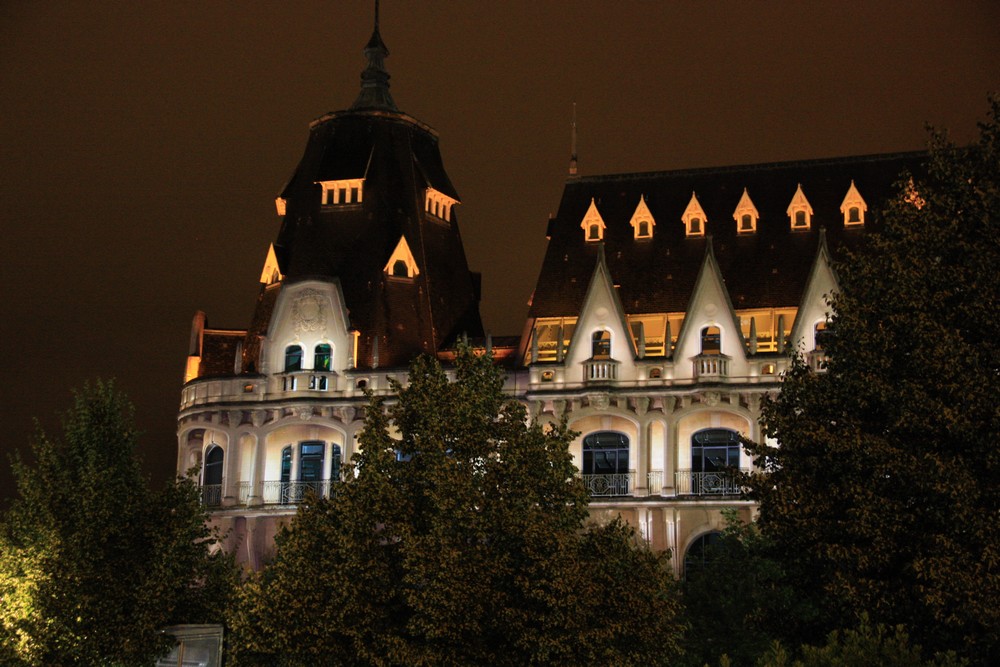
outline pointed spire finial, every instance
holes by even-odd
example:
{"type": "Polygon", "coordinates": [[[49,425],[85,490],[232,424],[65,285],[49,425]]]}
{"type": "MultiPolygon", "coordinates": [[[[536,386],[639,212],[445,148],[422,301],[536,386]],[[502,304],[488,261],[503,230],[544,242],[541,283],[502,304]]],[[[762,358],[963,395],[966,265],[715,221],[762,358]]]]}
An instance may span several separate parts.
{"type": "Polygon", "coordinates": [[[364,49],[364,54],[367,60],[367,64],[361,75],[361,91],[351,108],[352,110],[363,109],[377,109],[400,112],[389,92],[389,82],[390,76],[385,68],[384,61],[390,52],[382,40],[380,33],[380,12],[379,1],[375,0],[375,13],[373,34],[364,49]]]}
{"type": "Polygon", "coordinates": [[[577,139],[576,116],[576,103],[573,101],[573,111],[571,129],[571,154],[569,168],[569,174],[573,176],[577,175],[577,139]]]}

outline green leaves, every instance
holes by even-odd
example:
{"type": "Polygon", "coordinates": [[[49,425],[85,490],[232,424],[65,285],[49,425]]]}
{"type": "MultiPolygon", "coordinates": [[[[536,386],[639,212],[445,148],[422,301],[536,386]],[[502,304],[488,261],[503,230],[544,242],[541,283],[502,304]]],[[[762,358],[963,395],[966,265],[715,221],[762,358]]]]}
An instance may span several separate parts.
{"type": "Polygon", "coordinates": [[[232,625],[235,660],[240,664],[489,665],[647,663],[679,650],[678,600],[662,559],[636,543],[632,531],[620,523],[585,530],[588,496],[577,479],[568,446],[574,435],[563,424],[550,429],[527,423],[524,407],[503,393],[503,375],[490,358],[461,347],[454,370],[445,371],[433,358],[416,359],[405,386],[397,385],[398,401],[389,406],[372,398],[354,464],[358,476],[349,474],[335,498],[301,505],[292,527],[279,538],[276,559],[245,588],[242,603],[232,625]]]}
{"type": "Polygon", "coordinates": [[[16,461],[14,467],[19,493],[0,526],[0,657],[5,650],[17,664],[36,665],[150,664],[169,644],[161,629],[173,623],[219,621],[236,575],[229,558],[209,555],[208,548],[214,540],[193,484],[184,480],[155,493],[149,489],[134,454],[136,436],[130,403],[110,382],[98,382],[75,393],[73,407],[64,415],[62,440],[54,440],[39,432],[33,444],[34,465],[16,461]]]}
{"type": "Polygon", "coordinates": [[[978,144],[962,149],[949,144],[942,135],[933,135],[926,174],[904,177],[899,195],[882,214],[884,226],[864,250],[838,268],[842,291],[833,297],[835,336],[827,346],[831,359],[826,374],[813,374],[800,362],[787,374],[780,397],[764,406],[766,431],[781,447],[753,446],[753,455],[769,474],[755,476],[752,487],[761,504],[761,529],[773,542],[797,589],[826,613],[821,622],[795,628],[796,639],[815,641],[825,630],[848,626],[855,609],[869,609],[874,621],[892,625],[902,623],[932,649],[954,648],[975,659],[1000,660],[1000,575],[995,556],[1000,537],[1000,448],[1000,415],[995,398],[1000,394],[1000,350],[993,322],[1000,309],[1000,141],[1000,102],[994,100],[978,144]]]}

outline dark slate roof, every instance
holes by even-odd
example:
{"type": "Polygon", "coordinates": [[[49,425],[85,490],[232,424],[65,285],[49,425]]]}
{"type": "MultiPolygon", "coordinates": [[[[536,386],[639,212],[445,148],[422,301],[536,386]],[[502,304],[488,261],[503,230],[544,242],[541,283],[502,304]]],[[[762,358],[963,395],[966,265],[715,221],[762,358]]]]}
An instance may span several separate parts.
{"type": "Polygon", "coordinates": [[[818,249],[820,230],[824,228],[828,246],[835,258],[879,226],[878,209],[890,195],[903,170],[919,171],[925,152],[904,153],[702,169],[571,178],[566,182],[557,216],[549,221],[549,241],[528,317],[575,316],[579,311],[596,261],[599,243],[587,242],[580,225],[593,197],[605,224],[604,245],[607,264],[626,313],[685,312],[706,250],[706,237],[686,238],[682,216],[694,191],[707,217],[706,233],[712,237],[713,249],[735,308],[797,307],[818,249]],[[865,229],[844,228],[840,207],[852,180],[868,207],[865,229]],[[786,211],[800,183],[813,211],[810,231],[791,231],[786,211]],[[737,234],[733,214],[746,188],[760,215],[755,234],[737,234]],[[635,240],[630,221],[639,202],[642,195],[656,223],[652,240],[635,240]]]}
{"type": "Polygon", "coordinates": [[[206,329],[203,333],[199,377],[229,375],[233,374],[237,350],[245,335],[245,331],[206,329]]]}
{"type": "Polygon", "coordinates": [[[436,135],[429,127],[404,114],[381,111],[352,111],[330,114],[313,123],[304,156],[281,196],[286,200],[286,213],[274,249],[286,281],[314,278],[339,278],[353,327],[360,331],[359,366],[374,363],[373,336],[379,336],[379,365],[404,366],[419,352],[433,353],[462,330],[474,335],[482,332],[476,278],[469,270],[458,229],[457,211],[453,210],[449,224],[424,212],[424,192],[429,186],[457,200],[458,196],[444,168],[436,135]],[[365,178],[361,204],[322,206],[319,181],[365,178]],[[410,282],[387,278],[382,271],[401,237],[405,236],[421,273],[410,282]]]}

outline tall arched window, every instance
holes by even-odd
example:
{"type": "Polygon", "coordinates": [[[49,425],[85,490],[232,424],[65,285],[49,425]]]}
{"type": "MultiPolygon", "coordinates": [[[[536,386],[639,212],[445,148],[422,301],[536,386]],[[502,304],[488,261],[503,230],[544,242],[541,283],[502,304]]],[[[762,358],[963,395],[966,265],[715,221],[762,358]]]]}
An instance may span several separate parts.
{"type": "Polygon", "coordinates": [[[314,359],[314,369],[320,371],[328,371],[331,369],[332,349],[329,344],[322,343],[317,345],[315,348],[314,359]]]}
{"type": "Polygon", "coordinates": [[[302,370],[302,348],[298,345],[290,345],[286,347],[285,354],[285,365],[284,369],[286,372],[302,370]]]}
{"type": "Polygon", "coordinates": [[[283,448],[281,453],[280,472],[280,495],[279,502],[282,504],[287,504],[294,501],[294,497],[292,491],[291,477],[292,465],[292,448],[290,445],[283,448]]]}
{"type": "Polygon", "coordinates": [[[312,489],[318,496],[323,493],[322,485],[324,474],[324,463],[325,441],[306,441],[299,444],[299,471],[298,480],[300,488],[300,497],[304,494],[306,489],[312,489]]]}
{"type": "Polygon", "coordinates": [[[715,326],[710,326],[702,329],[701,336],[701,354],[721,354],[721,331],[719,327],[715,326]]]}
{"type": "Polygon", "coordinates": [[[594,331],[592,338],[592,358],[597,359],[606,359],[611,357],[610,353],[611,333],[605,330],[594,331]]]}
{"type": "Polygon", "coordinates": [[[603,431],[590,434],[583,439],[583,464],[582,475],[601,475],[625,473],[629,473],[629,438],[623,433],[608,431],[603,431]]]}
{"type": "Polygon", "coordinates": [[[401,259],[394,261],[392,272],[392,277],[399,277],[404,278],[409,277],[409,273],[407,265],[405,261],[401,259]]]}
{"type": "Polygon", "coordinates": [[[340,445],[334,444],[330,444],[331,452],[331,466],[330,481],[340,481],[341,467],[342,453],[340,445]]]}
{"type": "Polygon", "coordinates": [[[832,332],[828,328],[827,321],[816,323],[814,330],[815,344],[815,349],[820,351],[825,350],[832,332]]]}
{"type": "Polygon", "coordinates": [[[698,473],[709,473],[720,472],[733,468],[739,468],[740,462],[740,444],[739,435],[735,430],[715,428],[698,431],[692,437],[692,471],[698,473]]]}
{"type": "Polygon", "coordinates": [[[685,555],[684,562],[684,578],[695,576],[709,564],[717,552],[721,538],[721,532],[714,531],[702,535],[692,542],[685,555]]]}
{"type": "Polygon", "coordinates": [[[203,481],[203,485],[222,485],[224,465],[224,450],[220,447],[216,445],[211,447],[205,459],[203,481]]]}

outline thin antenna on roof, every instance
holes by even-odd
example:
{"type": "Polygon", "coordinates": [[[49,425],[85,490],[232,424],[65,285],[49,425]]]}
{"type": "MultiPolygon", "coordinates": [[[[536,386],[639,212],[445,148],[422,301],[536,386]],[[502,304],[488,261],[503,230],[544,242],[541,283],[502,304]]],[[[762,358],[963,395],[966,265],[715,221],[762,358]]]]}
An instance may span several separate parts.
{"type": "Polygon", "coordinates": [[[379,31],[379,8],[380,4],[379,0],[375,0],[375,8],[374,23],[374,27],[375,31],[379,31]]]}
{"type": "Polygon", "coordinates": [[[571,128],[571,154],[569,168],[569,174],[573,176],[577,175],[577,140],[576,117],[576,103],[573,101],[573,112],[571,128]]]}

